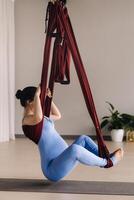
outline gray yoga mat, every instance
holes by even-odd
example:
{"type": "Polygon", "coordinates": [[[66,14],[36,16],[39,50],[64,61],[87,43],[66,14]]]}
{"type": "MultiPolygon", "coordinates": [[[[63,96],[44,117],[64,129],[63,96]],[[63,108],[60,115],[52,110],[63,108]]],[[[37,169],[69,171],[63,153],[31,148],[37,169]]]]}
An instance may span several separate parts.
{"type": "Polygon", "coordinates": [[[126,195],[133,196],[134,194],[134,183],[122,182],[114,182],[86,181],[63,180],[62,180],[58,182],[52,182],[47,180],[31,179],[17,179],[1,178],[0,181],[0,191],[6,191],[25,192],[30,192],[49,193],[65,193],[84,194],[91,194],[110,195],[126,195]]]}

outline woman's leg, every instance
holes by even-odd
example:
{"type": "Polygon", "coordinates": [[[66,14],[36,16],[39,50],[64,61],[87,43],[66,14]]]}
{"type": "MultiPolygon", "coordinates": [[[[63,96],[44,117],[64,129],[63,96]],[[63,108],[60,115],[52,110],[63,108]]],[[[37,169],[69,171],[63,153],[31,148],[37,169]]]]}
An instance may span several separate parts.
{"type": "MultiPolygon", "coordinates": [[[[99,156],[98,147],[98,146],[90,137],[85,135],[82,135],[78,137],[73,143],[73,144],[77,144],[82,146],[88,150],[93,153],[97,156],[99,156]]],[[[112,153],[110,153],[110,158],[114,155],[115,151],[112,153]]]]}
{"type": "Polygon", "coordinates": [[[98,155],[98,146],[90,137],[85,135],[82,135],[78,137],[73,143],[73,144],[77,144],[85,148],[89,151],[96,155],[97,157],[98,155]]]}
{"type": "Polygon", "coordinates": [[[89,151],[83,147],[77,144],[72,144],[66,149],[57,157],[50,162],[47,169],[47,174],[48,174],[47,178],[53,181],[57,181],[59,180],[71,172],[72,170],[78,163],[79,162],[86,165],[92,166],[96,166],[103,167],[107,164],[107,160],[99,157],[89,151]]]}

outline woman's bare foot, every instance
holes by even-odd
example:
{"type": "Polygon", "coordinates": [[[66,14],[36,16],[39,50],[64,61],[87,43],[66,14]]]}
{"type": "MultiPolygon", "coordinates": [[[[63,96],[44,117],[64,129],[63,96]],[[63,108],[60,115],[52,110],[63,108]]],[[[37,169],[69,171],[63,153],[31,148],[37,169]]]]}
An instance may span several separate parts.
{"type": "Polygon", "coordinates": [[[124,152],[122,148],[120,148],[118,149],[112,153],[112,154],[111,161],[112,159],[114,166],[116,164],[123,158],[124,152]]]}

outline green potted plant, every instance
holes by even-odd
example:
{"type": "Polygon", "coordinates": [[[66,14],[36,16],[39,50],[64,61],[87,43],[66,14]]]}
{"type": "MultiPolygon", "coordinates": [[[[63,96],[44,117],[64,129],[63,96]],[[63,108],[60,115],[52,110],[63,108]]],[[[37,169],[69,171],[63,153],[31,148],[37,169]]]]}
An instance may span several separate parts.
{"type": "Polygon", "coordinates": [[[112,104],[108,102],[105,102],[109,104],[110,108],[109,107],[110,115],[106,116],[105,116],[102,118],[101,127],[102,128],[111,132],[111,135],[112,141],[118,142],[122,142],[124,135],[124,121],[121,114],[120,114],[118,110],[116,110],[112,104]]]}
{"type": "Polygon", "coordinates": [[[124,113],[120,115],[122,116],[120,117],[122,117],[125,128],[126,132],[128,129],[130,131],[134,131],[134,116],[129,114],[124,113]]]}
{"type": "Polygon", "coordinates": [[[123,122],[125,126],[124,129],[125,127],[126,135],[126,140],[131,142],[134,141],[134,116],[129,114],[124,113],[124,114],[121,115],[123,120],[123,122]]]}

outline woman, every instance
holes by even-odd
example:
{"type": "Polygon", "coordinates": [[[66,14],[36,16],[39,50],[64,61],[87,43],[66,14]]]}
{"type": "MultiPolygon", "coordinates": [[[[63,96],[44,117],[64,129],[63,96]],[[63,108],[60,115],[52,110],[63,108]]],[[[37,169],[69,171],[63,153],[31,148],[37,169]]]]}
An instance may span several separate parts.
{"type": "MultiPolygon", "coordinates": [[[[19,99],[21,104],[24,108],[24,114],[22,122],[22,127],[25,135],[37,144],[39,149],[41,160],[41,166],[43,174],[51,181],[58,181],[70,173],[75,166],[80,162],[86,165],[93,166],[105,167],[107,164],[107,160],[98,156],[98,147],[94,141],[88,136],[82,135],[75,140],[72,144],[68,146],[68,145],[59,134],[56,130],[54,125],[54,121],[59,120],[61,116],[60,112],[56,105],[52,102],[51,108],[50,117],[43,116],[41,104],[40,99],[40,85],[38,88],[34,87],[27,87],[22,90],[18,90],[16,93],[16,98],[19,99]],[[32,129],[37,124],[41,122],[43,119],[43,125],[41,133],[38,137],[33,134],[32,129]]],[[[111,154],[111,159],[114,166],[122,159],[123,155],[123,149],[119,149],[111,154]]],[[[51,91],[47,88],[47,96],[51,99],[51,91]]]]}

